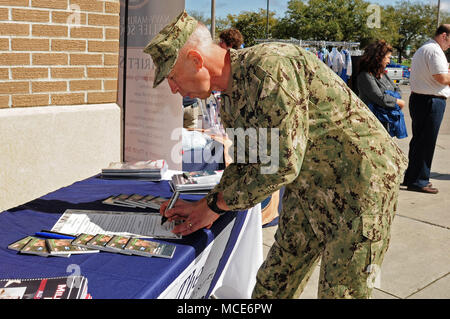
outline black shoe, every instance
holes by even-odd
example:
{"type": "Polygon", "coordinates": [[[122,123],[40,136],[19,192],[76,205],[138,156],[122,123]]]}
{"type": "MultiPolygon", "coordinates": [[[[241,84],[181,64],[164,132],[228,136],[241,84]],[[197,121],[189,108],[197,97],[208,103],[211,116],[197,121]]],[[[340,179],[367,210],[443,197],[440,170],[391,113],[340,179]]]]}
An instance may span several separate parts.
{"type": "Polygon", "coordinates": [[[439,192],[437,188],[434,188],[430,186],[427,186],[430,185],[429,183],[428,185],[423,187],[412,186],[408,186],[407,189],[409,191],[414,191],[419,192],[432,194],[436,194],[439,192]]]}

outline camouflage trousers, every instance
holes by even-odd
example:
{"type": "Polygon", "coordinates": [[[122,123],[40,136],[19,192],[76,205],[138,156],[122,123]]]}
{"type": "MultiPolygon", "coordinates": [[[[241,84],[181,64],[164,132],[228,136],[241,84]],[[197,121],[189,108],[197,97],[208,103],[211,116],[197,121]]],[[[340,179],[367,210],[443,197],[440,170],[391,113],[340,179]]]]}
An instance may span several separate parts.
{"type": "MultiPolygon", "coordinates": [[[[325,240],[318,238],[314,232],[307,217],[297,205],[285,209],[281,212],[279,225],[275,238],[275,242],[271,248],[265,261],[260,268],[257,274],[257,281],[251,298],[298,298],[302,292],[316,265],[321,257],[318,298],[352,298],[365,299],[370,298],[377,275],[379,275],[382,262],[390,241],[390,229],[379,240],[375,241],[364,236],[362,220],[358,217],[349,223],[345,223],[325,240]],[[350,223],[354,227],[347,227],[350,223]]],[[[397,196],[395,202],[389,204],[389,209],[395,212],[397,204],[397,196]]]]}

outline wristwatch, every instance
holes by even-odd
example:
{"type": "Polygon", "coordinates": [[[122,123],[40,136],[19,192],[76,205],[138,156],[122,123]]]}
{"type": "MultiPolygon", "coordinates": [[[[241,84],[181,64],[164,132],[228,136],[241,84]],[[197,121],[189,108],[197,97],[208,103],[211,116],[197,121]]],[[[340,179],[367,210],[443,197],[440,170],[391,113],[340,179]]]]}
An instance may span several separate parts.
{"type": "Polygon", "coordinates": [[[210,196],[207,199],[207,206],[218,215],[222,215],[228,212],[225,210],[220,209],[217,205],[218,196],[218,192],[217,192],[215,193],[214,193],[210,196]]]}

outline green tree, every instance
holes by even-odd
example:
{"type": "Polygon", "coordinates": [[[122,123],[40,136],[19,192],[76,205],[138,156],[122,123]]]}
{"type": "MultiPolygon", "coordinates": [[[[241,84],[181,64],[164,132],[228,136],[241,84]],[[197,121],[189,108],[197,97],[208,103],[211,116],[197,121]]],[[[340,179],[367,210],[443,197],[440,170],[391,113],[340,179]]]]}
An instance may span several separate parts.
{"type": "Polygon", "coordinates": [[[300,30],[304,28],[306,20],[303,17],[303,13],[307,10],[307,5],[303,1],[299,0],[292,0],[288,2],[288,8],[285,14],[285,17],[281,18],[278,22],[274,27],[271,35],[275,38],[283,39],[296,38],[301,39],[300,30]]]}
{"type": "Polygon", "coordinates": [[[375,31],[368,26],[367,22],[370,12],[367,12],[368,3],[363,0],[310,0],[306,1],[298,0],[290,0],[288,4],[288,9],[284,18],[282,18],[275,28],[274,35],[280,38],[289,38],[291,37],[304,40],[347,41],[352,41],[365,42],[374,37],[375,31]]]}
{"type": "MultiPolygon", "coordinates": [[[[246,47],[256,44],[256,39],[262,39],[266,38],[267,14],[267,10],[266,10],[260,8],[258,12],[254,12],[244,11],[237,15],[228,15],[227,18],[229,22],[230,26],[234,27],[240,31],[244,38],[244,42],[246,47]]],[[[275,17],[275,13],[269,10],[269,32],[277,24],[277,20],[275,17]]]]}
{"type": "Polygon", "coordinates": [[[398,11],[392,6],[387,6],[385,7],[381,7],[381,19],[380,28],[376,30],[373,40],[379,39],[383,39],[387,42],[392,45],[398,41],[400,36],[398,32],[397,33],[398,27],[398,11]]]}
{"type": "Polygon", "coordinates": [[[233,26],[228,18],[216,18],[216,37],[214,38],[218,39],[219,38],[219,34],[224,30],[229,28],[233,26]]]}
{"type": "Polygon", "coordinates": [[[421,45],[428,38],[433,35],[437,26],[436,17],[436,6],[432,6],[422,3],[412,3],[409,1],[401,1],[396,4],[395,7],[387,6],[384,11],[386,14],[382,22],[388,24],[384,28],[384,34],[388,34],[389,29],[392,33],[392,46],[398,51],[399,63],[402,63],[402,58],[405,54],[407,46],[411,46],[413,50],[421,45]]]}

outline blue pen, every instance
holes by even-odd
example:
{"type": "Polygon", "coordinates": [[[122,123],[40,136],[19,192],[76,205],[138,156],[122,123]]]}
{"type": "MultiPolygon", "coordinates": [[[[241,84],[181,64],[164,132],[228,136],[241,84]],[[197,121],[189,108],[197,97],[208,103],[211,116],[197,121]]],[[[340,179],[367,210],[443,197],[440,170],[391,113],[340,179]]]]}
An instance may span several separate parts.
{"type": "Polygon", "coordinates": [[[43,237],[51,239],[75,239],[76,237],[77,236],[65,235],[60,234],[45,232],[37,232],[36,231],[35,236],[43,237]]]}

